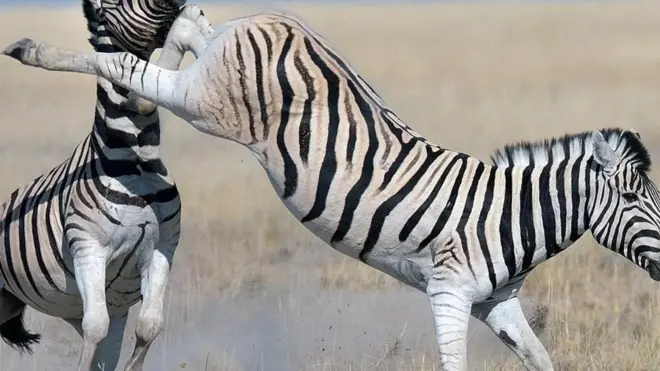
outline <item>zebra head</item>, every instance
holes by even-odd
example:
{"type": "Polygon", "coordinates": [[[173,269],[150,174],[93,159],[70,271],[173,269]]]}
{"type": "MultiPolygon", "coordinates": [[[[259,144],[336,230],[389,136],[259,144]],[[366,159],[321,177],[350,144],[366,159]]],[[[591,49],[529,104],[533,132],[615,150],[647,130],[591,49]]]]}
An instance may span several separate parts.
{"type": "Polygon", "coordinates": [[[596,240],[602,245],[616,251],[647,271],[652,279],[660,282],[660,193],[657,186],[648,176],[651,164],[649,153],[641,141],[640,135],[634,131],[623,131],[616,128],[593,132],[593,159],[599,166],[595,167],[596,178],[592,188],[595,192],[588,205],[589,226],[596,240]]]}
{"type": "Polygon", "coordinates": [[[180,12],[181,7],[185,4],[186,0],[83,0],[83,12],[88,24],[88,29],[91,34],[89,41],[96,51],[105,52],[128,51],[147,61],[155,49],[162,47],[172,24],[180,12]]]}

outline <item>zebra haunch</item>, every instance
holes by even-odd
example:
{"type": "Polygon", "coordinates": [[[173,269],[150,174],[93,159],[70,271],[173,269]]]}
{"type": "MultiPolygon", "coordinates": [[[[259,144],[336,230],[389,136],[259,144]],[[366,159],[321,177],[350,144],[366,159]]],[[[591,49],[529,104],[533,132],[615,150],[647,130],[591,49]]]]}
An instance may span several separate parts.
{"type": "Polygon", "coordinates": [[[637,132],[615,128],[573,134],[550,140],[511,145],[495,153],[491,165],[469,155],[433,144],[403,123],[364,80],[326,41],[293,16],[279,13],[262,13],[228,21],[214,32],[197,7],[187,5],[173,26],[163,47],[168,63],[178,67],[184,52],[191,49],[198,59],[182,72],[157,67],[128,53],[82,53],[24,39],[8,47],[4,53],[30,66],[102,76],[175,113],[201,131],[240,143],[250,149],[261,163],[281,201],[304,226],[334,248],[427,293],[433,312],[442,370],[466,370],[467,323],[470,313],[487,324],[520,359],[529,370],[553,370],[551,359],[523,316],[517,294],[527,274],[536,266],[564,250],[589,229],[600,244],[615,251],[647,271],[654,280],[660,279],[660,195],[649,175],[651,160],[637,132]]]}

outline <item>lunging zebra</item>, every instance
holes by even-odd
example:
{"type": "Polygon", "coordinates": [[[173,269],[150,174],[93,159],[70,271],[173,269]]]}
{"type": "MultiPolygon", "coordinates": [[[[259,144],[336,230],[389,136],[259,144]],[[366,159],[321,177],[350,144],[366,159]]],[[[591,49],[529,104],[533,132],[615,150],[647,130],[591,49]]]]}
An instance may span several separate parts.
{"type": "Polygon", "coordinates": [[[565,249],[589,229],[600,244],[617,252],[648,271],[653,280],[660,280],[660,193],[647,174],[652,163],[638,133],[613,128],[581,133],[550,140],[509,146],[493,155],[494,164],[432,144],[401,122],[367,83],[326,41],[296,18],[281,13],[262,13],[230,21],[210,36],[211,29],[198,7],[187,6],[171,29],[163,49],[169,63],[177,66],[185,50],[192,49],[199,58],[182,72],[163,69],[139,59],[129,53],[79,53],[23,38],[3,51],[24,64],[54,70],[100,75],[166,108],[204,132],[243,144],[257,156],[277,193],[291,213],[310,230],[334,248],[427,293],[433,311],[442,370],[466,370],[466,332],[470,313],[486,323],[520,358],[529,370],[553,370],[552,360],[525,320],[517,294],[525,277],[535,266],[565,249]]]}
{"type": "MultiPolygon", "coordinates": [[[[160,121],[155,105],[132,105],[126,89],[99,78],[97,84],[97,100],[92,130],[67,160],[14,192],[3,206],[0,227],[0,273],[5,286],[0,292],[0,336],[17,349],[31,351],[30,346],[40,338],[24,329],[22,318],[26,304],[46,314],[62,318],[71,324],[84,339],[78,370],[102,369],[114,370],[117,364],[129,307],[141,299],[142,305],[137,321],[135,350],[125,370],[141,370],[147,350],[161,329],[163,321],[163,301],[171,264],[180,234],[180,200],[176,185],[160,158],[160,121]]],[[[89,41],[97,52],[129,52],[146,61],[155,48],[161,46],[180,9],[180,2],[169,0],[133,0],[105,1],[83,0],[83,9],[91,36],[89,41]]]]}

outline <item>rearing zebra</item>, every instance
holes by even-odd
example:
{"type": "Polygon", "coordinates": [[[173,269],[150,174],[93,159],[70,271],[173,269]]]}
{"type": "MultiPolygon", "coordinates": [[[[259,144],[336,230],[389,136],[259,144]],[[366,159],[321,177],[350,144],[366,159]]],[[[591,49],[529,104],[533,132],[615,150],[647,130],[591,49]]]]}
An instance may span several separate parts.
{"type": "Polygon", "coordinates": [[[163,48],[169,62],[178,66],[184,51],[191,49],[199,59],[184,71],[165,70],[127,53],[104,54],[75,52],[24,38],[3,51],[24,64],[54,70],[100,75],[168,109],[201,131],[243,144],[255,154],[284,204],[305,226],[332,247],[427,293],[432,307],[442,370],[466,370],[466,339],[469,314],[481,319],[517,354],[529,370],[553,370],[552,361],[524,317],[517,294],[526,275],[540,263],[562,251],[590,229],[599,243],[616,251],[649,272],[652,279],[660,281],[660,193],[648,175],[650,158],[636,132],[614,129],[586,132],[546,141],[509,146],[494,155],[492,166],[474,157],[431,144],[399,120],[371,88],[328,43],[293,16],[276,13],[263,13],[229,21],[213,34],[200,9],[188,5],[174,24],[163,48]]]}
{"type": "MultiPolygon", "coordinates": [[[[181,207],[177,187],[160,158],[160,121],[155,105],[132,106],[126,89],[99,78],[96,91],[97,99],[92,131],[76,148],[69,159],[14,192],[2,207],[2,221],[0,225],[0,273],[5,285],[0,292],[0,335],[9,344],[21,350],[31,351],[30,345],[40,339],[24,328],[22,317],[26,304],[46,314],[62,318],[71,324],[84,339],[78,370],[102,369],[114,370],[117,364],[129,308],[142,298],[142,305],[137,321],[135,350],[125,370],[141,370],[147,350],[161,329],[163,321],[163,301],[172,259],[179,240],[181,207]]],[[[133,0],[105,1],[83,0],[83,9],[91,36],[89,41],[97,52],[128,51],[147,61],[155,48],[162,45],[172,23],[180,11],[180,2],[169,0],[133,0]]]]}

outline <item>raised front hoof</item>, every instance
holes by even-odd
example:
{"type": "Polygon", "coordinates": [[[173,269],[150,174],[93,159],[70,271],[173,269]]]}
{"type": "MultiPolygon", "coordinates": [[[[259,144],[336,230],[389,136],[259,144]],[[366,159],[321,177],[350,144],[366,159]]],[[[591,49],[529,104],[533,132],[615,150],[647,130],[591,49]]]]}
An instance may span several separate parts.
{"type": "Polygon", "coordinates": [[[201,17],[204,17],[204,12],[197,5],[193,4],[188,4],[184,6],[181,15],[190,20],[195,21],[201,17]]]}
{"type": "Polygon", "coordinates": [[[212,33],[212,27],[209,21],[205,17],[203,10],[194,4],[187,4],[183,9],[180,16],[193,22],[199,29],[203,34],[208,34],[212,33]]]}
{"type": "Polygon", "coordinates": [[[37,49],[37,43],[31,39],[27,38],[24,38],[12,44],[3,50],[2,54],[9,56],[19,61],[24,64],[29,63],[31,59],[31,55],[34,55],[33,51],[37,49]]]}
{"type": "Polygon", "coordinates": [[[157,105],[150,101],[143,99],[133,92],[128,93],[128,100],[121,107],[133,112],[144,116],[152,114],[157,109],[157,105]]]}

